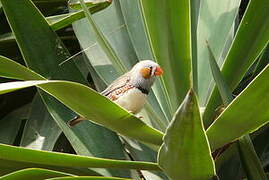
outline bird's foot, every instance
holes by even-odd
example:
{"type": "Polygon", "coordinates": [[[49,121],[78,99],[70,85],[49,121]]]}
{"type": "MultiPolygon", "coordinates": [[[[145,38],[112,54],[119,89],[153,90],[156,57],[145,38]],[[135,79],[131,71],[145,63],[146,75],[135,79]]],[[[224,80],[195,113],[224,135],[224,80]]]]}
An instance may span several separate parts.
{"type": "MultiPolygon", "coordinates": [[[[137,118],[142,119],[143,119],[143,116],[136,116],[137,118]]],[[[132,111],[128,111],[129,113],[134,114],[136,114],[132,111]]]]}
{"type": "Polygon", "coordinates": [[[132,111],[128,111],[129,113],[134,114],[134,112],[132,111]]]}

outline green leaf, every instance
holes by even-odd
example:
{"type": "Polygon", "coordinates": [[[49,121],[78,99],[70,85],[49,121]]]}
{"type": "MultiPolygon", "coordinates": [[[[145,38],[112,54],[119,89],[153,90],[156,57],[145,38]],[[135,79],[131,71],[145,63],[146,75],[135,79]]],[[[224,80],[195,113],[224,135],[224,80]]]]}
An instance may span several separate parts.
{"type": "Polygon", "coordinates": [[[51,180],[70,180],[68,179],[73,180],[71,179],[80,180],[80,179],[87,180],[132,180],[130,179],[121,178],[111,177],[102,177],[94,176],[96,177],[92,176],[78,176],[74,177],[66,177],[52,178],[48,179],[51,180]]]}
{"type": "MultiPolygon", "coordinates": [[[[85,0],[85,3],[86,7],[91,9],[92,8],[98,6],[103,5],[107,6],[111,4],[112,1],[110,0],[97,0],[99,1],[93,0],[85,0]]],[[[68,2],[68,6],[72,8],[73,9],[79,10],[82,9],[81,5],[79,1],[80,0],[72,0],[68,2]]]]}
{"type": "Polygon", "coordinates": [[[269,142],[267,140],[268,134],[269,136],[269,131],[268,124],[262,128],[261,129],[260,131],[257,131],[257,133],[254,133],[254,136],[252,140],[253,140],[253,144],[257,153],[257,154],[261,160],[263,167],[266,167],[269,163],[269,142]]]}
{"type": "Polygon", "coordinates": [[[210,71],[210,67],[209,63],[210,55],[207,49],[206,41],[208,41],[216,58],[220,67],[223,63],[225,59],[221,56],[225,56],[230,45],[233,37],[234,22],[238,14],[238,10],[240,5],[241,0],[226,0],[222,1],[209,0],[205,1],[201,1],[200,13],[198,18],[197,37],[197,44],[198,76],[199,102],[201,106],[205,106],[210,95],[214,85],[213,81],[213,77],[210,71]]]}
{"type": "Polygon", "coordinates": [[[221,154],[221,156],[215,160],[216,168],[219,179],[224,180],[239,179],[243,177],[244,175],[243,169],[241,164],[237,146],[237,144],[233,144],[221,154]]]}
{"type": "Polygon", "coordinates": [[[108,42],[107,40],[99,28],[96,24],[91,14],[87,8],[85,3],[84,0],[79,0],[80,3],[87,19],[89,23],[93,29],[94,35],[96,38],[97,42],[101,47],[102,49],[108,57],[113,64],[115,64],[115,68],[116,68],[118,72],[124,72],[125,68],[124,68],[123,64],[119,63],[121,62],[120,59],[111,46],[108,42]]]}
{"type": "Polygon", "coordinates": [[[55,97],[59,100],[82,116],[106,127],[116,131],[121,134],[138,140],[149,144],[157,146],[161,145],[162,141],[162,133],[150,127],[144,123],[138,118],[100,94],[86,86],[77,83],[66,81],[60,81],[47,80],[43,81],[26,81],[12,82],[4,83],[0,84],[0,94],[11,92],[16,90],[36,85],[49,94],[55,97]],[[90,101],[94,99],[94,103],[90,101]],[[70,94],[74,94],[71,97],[70,94]]]}
{"type": "MultiPolygon", "coordinates": [[[[123,159],[122,151],[119,147],[122,147],[114,132],[112,132],[104,128],[92,123],[85,124],[85,122],[78,126],[71,129],[67,126],[66,122],[62,121],[57,121],[62,130],[64,131],[68,138],[70,142],[71,141],[73,146],[79,154],[86,155],[102,157],[123,159]],[[89,142],[88,139],[96,139],[96,142],[89,142]],[[107,144],[108,145],[114,148],[107,148],[107,144]],[[108,154],[113,154],[113,156],[106,155],[108,154]],[[101,152],[100,149],[104,149],[101,152]]],[[[32,79],[42,79],[42,77],[36,73],[25,67],[9,59],[0,56],[0,63],[1,67],[5,67],[0,69],[0,77],[3,74],[4,77],[21,79],[31,80],[32,79]]],[[[66,115],[68,112],[60,110],[61,115],[66,115]]],[[[58,114],[53,113],[57,120],[60,119],[58,114]]],[[[51,108],[50,111],[55,112],[55,109],[51,108]]],[[[105,173],[110,176],[110,173],[105,173]]],[[[46,96],[50,99],[49,95],[46,96]]],[[[113,169],[112,173],[115,173],[113,169]]]]}
{"type": "MultiPolygon", "coordinates": [[[[238,31],[230,49],[222,69],[222,73],[226,82],[232,90],[233,90],[242,78],[250,66],[262,51],[268,43],[269,37],[269,18],[268,13],[269,5],[266,0],[262,0],[258,1],[252,0],[249,4],[244,16],[240,24],[238,31]],[[257,9],[259,9],[259,14],[257,14],[257,9]]],[[[208,103],[203,118],[207,127],[213,120],[212,116],[214,116],[215,110],[218,105],[219,107],[221,100],[216,88],[210,98],[208,103]]]]}
{"type": "Polygon", "coordinates": [[[44,104],[39,94],[38,95],[37,93],[32,102],[31,108],[31,112],[29,113],[29,117],[25,125],[20,145],[21,146],[34,149],[43,150],[47,150],[52,151],[53,148],[56,142],[62,131],[61,130],[55,122],[54,120],[49,113],[44,104]]]}
{"type": "Polygon", "coordinates": [[[212,150],[214,150],[228,143],[237,139],[243,135],[254,131],[268,122],[269,111],[263,108],[269,106],[269,94],[267,93],[269,90],[267,83],[269,76],[269,65],[267,65],[265,69],[258,75],[240,95],[235,98],[233,102],[229,105],[208,129],[207,134],[212,150]],[[253,113],[253,105],[255,105],[255,113],[253,113]],[[229,130],[229,133],[226,131],[229,130]]]}
{"type": "Polygon", "coordinates": [[[9,173],[27,168],[40,168],[52,170],[57,171],[65,172],[65,173],[77,175],[102,176],[101,174],[97,173],[94,171],[87,168],[68,167],[63,167],[52,165],[47,165],[35,163],[24,162],[12,161],[8,160],[0,159],[0,175],[5,175],[9,173]]]}
{"type": "MultiPolygon", "coordinates": [[[[14,0],[10,1],[2,1],[6,15],[20,48],[21,52],[28,67],[49,79],[66,79],[86,84],[88,83],[76,66],[74,62],[70,61],[67,63],[60,65],[64,60],[69,58],[70,54],[55,32],[50,27],[44,17],[41,15],[39,10],[28,0],[14,0]],[[26,19],[31,19],[31,21],[26,21],[26,19]]],[[[39,90],[39,92],[51,115],[62,130],[67,138],[71,143],[76,152],[76,153],[91,156],[121,159],[125,159],[126,157],[123,150],[123,147],[117,134],[105,128],[89,122],[84,123],[78,127],[72,128],[68,127],[67,122],[78,116],[75,113],[51,96],[39,90]],[[92,138],[92,142],[88,140],[92,138]],[[112,148],[107,148],[108,145],[112,148]]],[[[116,169],[110,170],[94,169],[106,176],[111,176],[130,177],[130,171],[123,171],[116,169]]]]}
{"type": "Polygon", "coordinates": [[[1,144],[0,145],[0,160],[6,160],[18,162],[22,162],[38,164],[65,167],[83,167],[106,168],[112,168],[135,169],[156,170],[160,170],[159,169],[156,163],[143,162],[133,161],[117,160],[98,158],[89,157],[69,154],[52,152],[36,150],[29,149],[1,144]]]}
{"type": "Polygon", "coordinates": [[[213,53],[208,43],[209,56],[210,56],[209,60],[211,72],[216,83],[216,85],[221,96],[225,106],[229,105],[232,101],[233,100],[233,96],[231,91],[228,86],[224,80],[220,70],[213,53]]]}
{"type": "Polygon", "coordinates": [[[151,48],[154,58],[163,68],[165,72],[163,80],[165,91],[167,91],[169,95],[168,102],[171,102],[171,107],[173,113],[185,96],[190,87],[191,63],[191,31],[190,2],[189,0],[173,1],[171,0],[159,2],[158,3],[154,0],[148,0],[146,1],[140,0],[147,34],[148,32],[151,48]]]}
{"type": "Polygon", "coordinates": [[[264,50],[262,54],[259,59],[259,61],[256,68],[255,69],[255,73],[254,71],[253,77],[254,77],[260,73],[264,68],[268,63],[269,65],[269,43],[268,43],[266,48],[264,50]]]}
{"type": "Polygon", "coordinates": [[[241,138],[240,137],[238,145],[240,157],[244,168],[247,175],[248,180],[267,180],[266,174],[264,172],[262,166],[256,153],[251,140],[249,136],[245,136],[241,138]]]}
{"type": "Polygon", "coordinates": [[[24,80],[45,80],[45,78],[31,70],[32,69],[26,68],[27,67],[21,65],[10,59],[0,55],[0,65],[2,68],[0,69],[1,73],[1,77],[11,78],[15,79],[24,80]]]}
{"type": "MultiPolygon", "coordinates": [[[[247,173],[248,177],[256,178],[260,177],[260,179],[266,179],[266,177],[264,173],[259,160],[257,156],[253,146],[250,138],[249,135],[244,135],[244,136],[240,138],[238,144],[237,142],[239,149],[239,153],[241,157],[246,174],[247,173]]],[[[210,60],[210,64],[212,73],[220,94],[224,103],[225,106],[229,105],[232,102],[233,98],[231,90],[228,87],[226,83],[223,78],[219,68],[216,62],[213,54],[208,44],[209,53],[211,57],[210,60]]]]}
{"type": "MultiPolygon", "coordinates": [[[[158,152],[154,151],[145,145],[136,141],[131,140],[126,138],[124,138],[125,146],[131,156],[133,160],[138,161],[156,162],[157,160],[157,153],[158,152]]],[[[141,172],[145,179],[147,179],[152,180],[150,179],[159,180],[168,180],[168,178],[163,172],[157,171],[141,171],[141,172]]]]}
{"type": "Polygon", "coordinates": [[[197,39],[197,35],[198,19],[200,12],[201,1],[199,0],[193,0],[195,1],[191,1],[191,11],[190,9],[191,16],[191,33],[192,57],[192,71],[193,87],[194,91],[198,93],[198,66],[197,59],[198,61],[197,54],[197,46],[198,42],[197,39]]]}
{"type": "MultiPolygon", "coordinates": [[[[85,17],[83,10],[82,10],[72,13],[63,14],[54,16],[46,17],[46,19],[53,30],[58,30],[70,25],[74,22],[85,17]]],[[[89,10],[92,14],[100,11],[104,9],[110,5],[110,2],[104,1],[106,2],[100,2],[96,4],[92,4],[92,2],[86,2],[87,5],[90,4],[89,10]]]]}
{"type": "MultiPolygon", "coordinates": [[[[46,19],[48,22],[51,28],[55,31],[61,29],[70,25],[74,22],[81,19],[85,17],[83,10],[81,10],[76,12],[63,14],[52,16],[46,17],[46,19]]],[[[88,10],[92,13],[93,14],[102,10],[108,6],[110,4],[105,3],[101,4],[96,4],[88,10]]],[[[0,38],[3,44],[3,41],[15,41],[15,38],[13,34],[12,33],[8,35],[10,36],[0,38]]]]}
{"type": "Polygon", "coordinates": [[[164,137],[164,142],[160,149],[158,157],[158,162],[161,167],[171,179],[176,180],[176,179],[189,180],[206,180],[210,179],[214,177],[216,173],[213,159],[211,156],[209,145],[205,132],[203,128],[202,121],[200,116],[198,103],[195,95],[193,91],[194,90],[190,90],[185,99],[181,105],[178,109],[171,123],[167,129],[166,133],[164,137]],[[203,168],[200,168],[202,164],[203,168]]]}
{"type": "Polygon", "coordinates": [[[12,145],[14,142],[20,128],[22,121],[28,119],[28,115],[30,107],[29,103],[25,105],[16,109],[8,114],[2,118],[1,119],[1,124],[0,139],[0,143],[3,143],[12,145]]]}
{"type": "Polygon", "coordinates": [[[45,169],[35,168],[28,168],[30,169],[25,169],[14,172],[11,173],[1,177],[1,179],[8,180],[21,179],[44,179],[56,177],[66,176],[70,176],[71,174],[64,173],[62,172],[49,170],[45,169]]]}

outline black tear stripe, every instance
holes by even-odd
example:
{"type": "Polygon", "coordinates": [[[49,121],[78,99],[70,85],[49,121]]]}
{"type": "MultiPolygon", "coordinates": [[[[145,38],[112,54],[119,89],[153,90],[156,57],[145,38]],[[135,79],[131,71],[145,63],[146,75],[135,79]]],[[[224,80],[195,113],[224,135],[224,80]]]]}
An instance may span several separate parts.
{"type": "Polygon", "coordinates": [[[152,72],[153,74],[153,68],[154,67],[150,66],[150,76],[153,76],[152,72]]]}
{"type": "Polygon", "coordinates": [[[148,95],[149,93],[149,91],[148,90],[141,87],[137,87],[142,93],[148,95]]]}

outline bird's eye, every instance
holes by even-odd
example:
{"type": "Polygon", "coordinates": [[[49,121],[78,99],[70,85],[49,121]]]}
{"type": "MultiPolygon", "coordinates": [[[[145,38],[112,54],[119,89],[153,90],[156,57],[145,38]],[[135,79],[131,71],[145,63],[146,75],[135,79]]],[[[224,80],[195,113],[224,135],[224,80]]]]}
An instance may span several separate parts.
{"type": "Polygon", "coordinates": [[[145,67],[141,69],[140,72],[142,76],[146,79],[150,78],[151,76],[152,67],[145,67]]]}

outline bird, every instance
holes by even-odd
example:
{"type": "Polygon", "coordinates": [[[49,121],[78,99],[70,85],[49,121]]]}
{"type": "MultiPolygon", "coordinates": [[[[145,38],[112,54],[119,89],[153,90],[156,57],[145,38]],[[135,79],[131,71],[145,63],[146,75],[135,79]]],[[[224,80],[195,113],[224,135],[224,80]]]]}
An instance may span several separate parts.
{"type": "MultiPolygon", "coordinates": [[[[127,72],[115,80],[104,90],[100,94],[106,97],[126,110],[131,113],[135,114],[139,113],[142,109],[146,102],[147,95],[148,95],[153,84],[157,76],[161,76],[163,73],[163,71],[159,64],[151,60],[142,60],[133,66],[130,71],[127,72]]],[[[69,126],[73,126],[85,119],[81,116],[69,121],[69,126]]]]}

